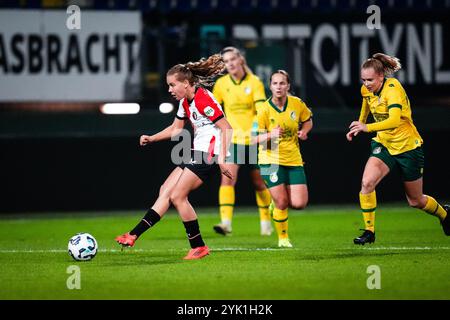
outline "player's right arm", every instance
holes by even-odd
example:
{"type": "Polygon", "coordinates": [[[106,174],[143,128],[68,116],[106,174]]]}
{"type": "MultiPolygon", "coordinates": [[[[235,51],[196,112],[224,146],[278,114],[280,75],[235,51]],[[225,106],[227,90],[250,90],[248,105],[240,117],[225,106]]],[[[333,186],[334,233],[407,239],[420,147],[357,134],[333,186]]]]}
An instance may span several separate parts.
{"type": "Polygon", "coordinates": [[[253,98],[256,111],[257,110],[263,105],[266,100],[266,96],[265,92],[264,85],[259,78],[256,77],[257,81],[255,83],[254,87],[253,98]]]}
{"type": "Polygon", "coordinates": [[[278,125],[278,126],[271,130],[270,132],[262,133],[256,136],[253,142],[260,144],[265,142],[269,140],[272,140],[280,138],[284,132],[284,129],[282,128],[278,125]]]}
{"type": "Polygon", "coordinates": [[[221,81],[219,81],[220,79],[219,77],[219,80],[214,84],[213,89],[212,91],[213,95],[217,101],[217,102],[223,106],[223,98],[220,85],[221,81]]]}
{"type": "Polygon", "coordinates": [[[360,113],[359,120],[358,121],[362,123],[366,123],[368,115],[369,115],[370,109],[369,105],[366,99],[363,97],[362,105],[360,113]]]}
{"type": "Polygon", "coordinates": [[[140,138],[140,146],[144,146],[148,144],[160,141],[167,140],[179,134],[183,130],[185,123],[186,119],[181,119],[177,117],[176,117],[171,125],[159,132],[155,134],[150,136],[148,135],[142,135],[140,138]]]}
{"type": "Polygon", "coordinates": [[[267,114],[267,110],[262,107],[257,111],[258,131],[258,135],[252,137],[251,144],[258,144],[266,142],[266,141],[279,138],[282,135],[284,130],[279,125],[271,130],[269,131],[268,119],[269,115],[267,114]]]}
{"type": "Polygon", "coordinates": [[[358,134],[359,130],[357,131],[353,130],[357,126],[362,129],[367,127],[366,126],[366,122],[370,111],[370,107],[369,104],[364,96],[367,91],[367,90],[363,85],[361,88],[361,94],[363,98],[362,100],[362,104],[359,118],[357,121],[353,121],[350,125],[349,127],[349,131],[346,135],[346,137],[348,141],[352,141],[352,138],[358,134]]]}

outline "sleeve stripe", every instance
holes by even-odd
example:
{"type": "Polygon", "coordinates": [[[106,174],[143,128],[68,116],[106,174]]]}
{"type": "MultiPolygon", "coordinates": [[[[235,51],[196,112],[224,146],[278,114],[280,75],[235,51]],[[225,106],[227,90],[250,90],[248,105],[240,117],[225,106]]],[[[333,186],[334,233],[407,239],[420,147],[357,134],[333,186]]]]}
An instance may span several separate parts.
{"type": "Polygon", "coordinates": [[[178,116],[178,113],[176,116],[177,119],[182,120],[186,120],[189,118],[185,117],[182,117],[178,116]]]}
{"type": "Polygon", "coordinates": [[[259,99],[259,100],[254,101],[254,103],[264,102],[267,100],[263,99],[259,99]]]}
{"type": "Polygon", "coordinates": [[[402,105],[400,104],[391,104],[393,105],[389,105],[388,108],[389,109],[394,108],[398,108],[402,109],[402,105]]]}
{"type": "Polygon", "coordinates": [[[215,123],[219,120],[225,117],[224,116],[223,114],[221,115],[211,122],[214,123],[215,123]]]}

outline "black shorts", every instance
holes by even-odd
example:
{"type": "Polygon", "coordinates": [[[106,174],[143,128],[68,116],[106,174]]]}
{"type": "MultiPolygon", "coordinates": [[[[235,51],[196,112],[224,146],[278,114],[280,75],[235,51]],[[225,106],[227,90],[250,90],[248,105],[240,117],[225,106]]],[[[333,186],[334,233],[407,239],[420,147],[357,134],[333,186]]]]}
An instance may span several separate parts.
{"type": "Polygon", "coordinates": [[[177,166],[183,169],[187,168],[199,177],[203,182],[209,177],[212,172],[217,169],[217,155],[211,158],[211,157],[208,153],[195,150],[192,151],[190,162],[186,163],[182,163],[177,166]]]}

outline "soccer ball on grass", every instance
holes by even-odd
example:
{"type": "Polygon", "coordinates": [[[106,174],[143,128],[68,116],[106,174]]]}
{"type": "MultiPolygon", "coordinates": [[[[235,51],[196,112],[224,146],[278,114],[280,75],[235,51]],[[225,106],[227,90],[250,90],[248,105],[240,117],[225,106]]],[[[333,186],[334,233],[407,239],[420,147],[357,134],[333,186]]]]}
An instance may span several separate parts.
{"type": "Polygon", "coordinates": [[[88,233],[79,233],[70,238],[68,245],[68,252],[72,257],[74,259],[78,261],[86,261],[90,260],[94,258],[97,252],[98,246],[96,239],[92,235],[88,233]]]}

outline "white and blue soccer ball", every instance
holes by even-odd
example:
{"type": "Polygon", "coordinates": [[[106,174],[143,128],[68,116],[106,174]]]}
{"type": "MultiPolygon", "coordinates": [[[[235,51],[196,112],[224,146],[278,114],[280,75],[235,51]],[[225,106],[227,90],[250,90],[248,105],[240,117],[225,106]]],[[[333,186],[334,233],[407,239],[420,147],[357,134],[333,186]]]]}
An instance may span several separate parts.
{"type": "Polygon", "coordinates": [[[87,233],[79,233],[70,238],[68,245],[68,252],[72,257],[74,259],[78,261],[87,261],[93,259],[97,253],[98,245],[96,240],[91,234],[87,233]]]}

